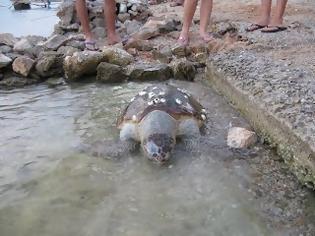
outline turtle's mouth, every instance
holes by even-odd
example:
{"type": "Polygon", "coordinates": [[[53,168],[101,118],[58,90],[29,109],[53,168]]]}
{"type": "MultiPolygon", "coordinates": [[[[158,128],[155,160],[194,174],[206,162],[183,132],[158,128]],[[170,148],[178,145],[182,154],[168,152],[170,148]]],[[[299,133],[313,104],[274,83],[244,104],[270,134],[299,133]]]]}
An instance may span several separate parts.
{"type": "Polygon", "coordinates": [[[168,137],[166,139],[165,135],[156,135],[154,136],[149,138],[143,142],[143,148],[145,153],[149,159],[154,161],[160,164],[162,164],[169,160],[170,156],[170,152],[172,151],[174,144],[173,140],[172,139],[168,137]]]}

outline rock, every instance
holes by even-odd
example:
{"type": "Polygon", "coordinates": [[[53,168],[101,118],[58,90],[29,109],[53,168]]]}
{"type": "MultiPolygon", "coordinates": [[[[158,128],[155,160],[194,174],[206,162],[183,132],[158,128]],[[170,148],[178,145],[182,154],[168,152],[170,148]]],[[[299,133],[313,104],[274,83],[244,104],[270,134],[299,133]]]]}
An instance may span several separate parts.
{"type": "Polygon", "coordinates": [[[0,68],[3,68],[9,65],[12,61],[13,60],[9,57],[1,53],[0,54],[0,68]]]}
{"type": "Polygon", "coordinates": [[[66,37],[62,35],[54,35],[50,37],[47,41],[40,45],[50,50],[56,50],[61,46],[65,45],[66,43],[69,39],[66,37]]]}
{"type": "Polygon", "coordinates": [[[0,81],[0,88],[10,88],[23,87],[27,85],[34,84],[39,82],[39,80],[32,78],[20,77],[15,75],[9,74],[10,75],[5,75],[5,78],[0,81]]]}
{"type": "Polygon", "coordinates": [[[63,1],[61,5],[60,4],[59,8],[57,12],[57,15],[60,19],[62,25],[67,26],[65,25],[70,25],[73,19],[74,11],[74,2],[72,1],[63,1]]]}
{"type": "Polygon", "coordinates": [[[0,73],[0,81],[4,78],[4,74],[0,73]]]}
{"type": "Polygon", "coordinates": [[[94,26],[95,27],[102,27],[104,30],[105,27],[104,20],[103,16],[102,18],[97,18],[93,19],[92,23],[94,26]]]}
{"type": "Polygon", "coordinates": [[[134,38],[145,40],[153,38],[159,35],[160,35],[158,24],[147,24],[147,23],[141,27],[138,31],[130,35],[134,38]]]}
{"type": "Polygon", "coordinates": [[[7,53],[6,56],[10,58],[11,58],[12,61],[16,59],[18,57],[23,55],[16,53],[7,53]]]}
{"type": "Polygon", "coordinates": [[[156,61],[157,60],[162,63],[169,63],[172,59],[172,52],[170,47],[166,46],[164,47],[163,47],[158,50],[154,50],[153,53],[153,57],[156,61]]]}
{"type": "Polygon", "coordinates": [[[122,67],[112,64],[104,62],[102,62],[98,65],[97,70],[97,76],[96,78],[98,81],[110,83],[117,82],[121,82],[127,79],[127,76],[123,71],[122,67]]]}
{"type": "Polygon", "coordinates": [[[27,10],[31,8],[29,0],[28,2],[21,2],[17,1],[13,3],[14,9],[17,10],[27,10]]]}
{"type": "Polygon", "coordinates": [[[11,47],[6,45],[2,45],[1,47],[0,45],[0,53],[6,54],[7,53],[12,52],[12,48],[11,47]]]}
{"type": "Polygon", "coordinates": [[[32,45],[37,45],[38,43],[43,42],[47,40],[48,39],[42,36],[33,35],[29,35],[25,37],[32,45]]]}
{"type": "Polygon", "coordinates": [[[126,13],[127,11],[127,4],[125,3],[121,3],[119,7],[119,13],[126,13]]]}
{"type": "Polygon", "coordinates": [[[173,72],[174,78],[180,80],[184,80],[193,81],[197,72],[193,63],[184,58],[180,59],[177,59],[172,61],[171,66],[173,72]]]}
{"type": "Polygon", "coordinates": [[[16,52],[24,53],[32,49],[34,45],[30,43],[28,39],[24,38],[22,38],[22,39],[15,43],[13,49],[16,52]]]}
{"type": "Polygon", "coordinates": [[[72,31],[77,32],[79,30],[80,26],[78,23],[74,23],[70,25],[61,25],[59,26],[63,31],[68,32],[72,31]]]}
{"type": "Polygon", "coordinates": [[[35,67],[37,72],[41,77],[45,77],[56,76],[63,74],[63,54],[55,52],[56,51],[50,51],[46,52],[42,52],[40,55],[35,67]]]}
{"type": "Polygon", "coordinates": [[[11,47],[15,46],[14,45],[17,41],[17,40],[12,34],[8,33],[1,33],[0,36],[0,45],[6,45],[11,47]]]}
{"type": "Polygon", "coordinates": [[[27,77],[29,74],[34,65],[35,61],[30,58],[26,56],[20,56],[14,60],[12,65],[13,71],[25,77],[27,77]]]}
{"type": "Polygon", "coordinates": [[[132,35],[134,33],[138,32],[140,29],[142,25],[139,21],[134,20],[130,21],[131,20],[127,20],[124,22],[125,28],[126,26],[126,31],[128,35],[132,35]]]}
{"type": "Polygon", "coordinates": [[[71,40],[65,44],[67,45],[65,46],[70,46],[76,48],[80,50],[84,50],[85,48],[85,46],[84,41],[75,40],[71,40]]]}
{"type": "Polygon", "coordinates": [[[64,68],[66,79],[70,81],[73,80],[77,80],[81,78],[82,76],[87,75],[92,75],[96,74],[96,69],[99,63],[100,63],[107,60],[104,54],[100,52],[92,51],[84,51],[82,52],[77,52],[75,53],[71,56],[67,56],[64,61],[64,68]]]}
{"type": "Polygon", "coordinates": [[[255,132],[250,131],[244,128],[238,127],[233,127],[228,131],[227,140],[227,145],[232,148],[247,148],[254,144],[257,140],[257,136],[256,136],[255,132]]]}
{"type": "Polygon", "coordinates": [[[58,86],[63,85],[67,84],[66,83],[63,77],[54,77],[50,78],[44,82],[49,86],[47,87],[53,87],[51,88],[58,86]]]}
{"type": "Polygon", "coordinates": [[[57,51],[57,53],[60,53],[64,55],[64,57],[67,56],[71,56],[76,52],[82,51],[77,48],[70,46],[61,46],[57,51]]]}
{"type": "Polygon", "coordinates": [[[127,74],[128,74],[131,80],[139,80],[143,81],[148,80],[166,80],[171,78],[172,76],[172,72],[170,68],[167,64],[148,64],[138,63],[140,64],[135,64],[128,66],[127,70],[127,74]]]}
{"type": "Polygon", "coordinates": [[[123,23],[129,20],[130,20],[130,15],[127,13],[119,13],[117,17],[119,21],[123,22],[123,23]]]}
{"type": "Polygon", "coordinates": [[[95,27],[93,30],[92,28],[92,32],[96,39],[104,39],[106,36],[106,32],[104,28],[102,27],[95,27]]]}
{"type": "Polygon", "coordinates": [[[177,44],[171,48],[171,50],[173,54],[174,56],[175,54],[175,56],[180,58],[181,57],[189,56],[190,55],[190,51],[188,47],[182,46],[178,44],[177,44]]]}
{"type": "Polygon", "coordinates": [[[237,33],[238,30],[236,25],[232,23],[228,22],[218,22],[220,23],[216,23],[214,29],[215,27],[215,31],[220,35],[225,35],[227,33],[237,33]]]}
{"type": "Polygon", "coordinates": [[[148,40],[144,40],[132,38],[129,38],[127,42],[123,43],[124,45],[124,49],[134,48],[140,51],[149,51],[153,50],[153,46],[151,42],[148,40]]]}
{"type": "Polygon", "coordinates": [[[107,62],[113,64],[119,65],[122,66],[126,66],[133,62],[134,60],[133,56],[124,50],[116,47],[108,46],[104,46],[102,49],[103,54],[105,57],[107,62]]]}

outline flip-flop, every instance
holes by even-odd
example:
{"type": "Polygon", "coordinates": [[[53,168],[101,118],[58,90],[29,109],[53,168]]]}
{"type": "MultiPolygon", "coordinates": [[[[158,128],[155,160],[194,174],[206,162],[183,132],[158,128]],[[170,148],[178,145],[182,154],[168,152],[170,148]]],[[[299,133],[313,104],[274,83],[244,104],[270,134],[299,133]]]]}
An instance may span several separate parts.
{"type": "Polygon", "coordinates": [[[188,37],[180,36],[177,41],[177,42],[180,46],[184,47],[188,46],[189,42],[189,38],[188,37]]]}
{"type": "Polygon", "coordinates": [[[264,25],[262,25],[254,23],[255,24],[252,24],[245,29],[245,31],[250,32],[251,32],[267,27],[264,25]]]}
{"type": "Polygon", "coordinates": [[[95,41],[87,40],[84,42],[85,46],[86,49],[92,51],[96,51],[100,49],[96,46],[96,42],[95,41]]]}
{"type": "Polygon", "coordinates": [[[283,26],[268,26],[260,31],[263,33],[273,33],[283,31],[287,29],[287,27],[283,26]]]}

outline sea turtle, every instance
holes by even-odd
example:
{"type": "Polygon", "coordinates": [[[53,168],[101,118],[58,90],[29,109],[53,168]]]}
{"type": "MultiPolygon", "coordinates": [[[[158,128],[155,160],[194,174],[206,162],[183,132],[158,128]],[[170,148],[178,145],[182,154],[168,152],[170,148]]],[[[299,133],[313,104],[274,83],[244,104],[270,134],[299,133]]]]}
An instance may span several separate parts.
{"type": "Polygon", "coordinates": [[[206,112],[202,105],[185,90],[168,84],[156,84],[148,87],[141,91],[133,98],[123,111],[117,121],[117,126],[120,130],[120,139],[124,151],[130,151],[135,149],[137,143],[139,142],[146,156],[151,160],[161,163],[166,162],[170,157],[172,151],[176,143],[176,138],[178,137],[187,144],[191,143],[191,140],[200,138],[200,128],[203,126],[206,119],[206,112]]]}

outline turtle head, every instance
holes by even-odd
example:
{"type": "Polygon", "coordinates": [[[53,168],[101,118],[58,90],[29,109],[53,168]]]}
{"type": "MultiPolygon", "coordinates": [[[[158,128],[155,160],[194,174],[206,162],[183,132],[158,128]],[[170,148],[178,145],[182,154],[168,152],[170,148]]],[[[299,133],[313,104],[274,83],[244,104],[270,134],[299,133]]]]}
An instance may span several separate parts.
{"type": "Polygon", "coordinates": [[[148,158],[149,159],[158,163],[161,164],[165,163],[170,157],[175,144],[175,140],[171,135],[165,134],[155,133],[157,134],[152,134],[143,140],[143,148],[145,153],[148,158]]]}
{"type": "Polygon", "coordinates": [[[159,163],[163,163],[167,161],[170,157],[170,155],[175,145],[176,141],[176,135],[177,125],[176,120],[167,113],[166,111],[155,110],[150,112],[144,117],[139,126],[139,131],[141,143],[143,149],[145,154],[150,160],[155,161],[159,163]]]}

